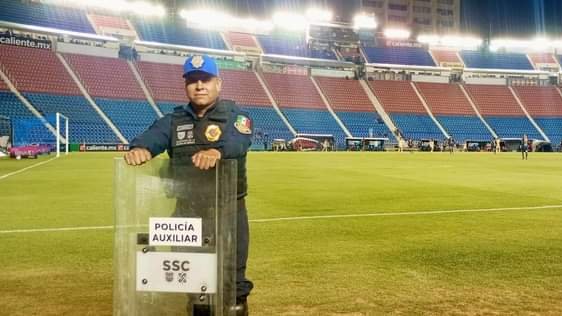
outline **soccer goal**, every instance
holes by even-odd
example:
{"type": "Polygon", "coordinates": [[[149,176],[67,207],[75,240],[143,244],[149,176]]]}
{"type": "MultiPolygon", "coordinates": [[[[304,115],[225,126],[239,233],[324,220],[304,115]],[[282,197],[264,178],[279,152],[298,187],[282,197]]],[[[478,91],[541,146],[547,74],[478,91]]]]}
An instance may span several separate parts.
{"type": "Polygon", "coordinates": [[[69,151],[69,145],[70,141],[69,136],[69,118],[57,112],[56,115],[56,156],[60,158],[61,146],[61,136],[64,131],[65,137],[64,135],[65,147],[65,154],[68,155],[69,151]],[[63,129],[61,129],[61,123],[65,124],[64,125],[63,129]]]}
{"type": "Polygon", "coordinates": [[[11,125],[11,121],[9,117],[3,116],[0,115],[0,157],[7,155],[7,151],[11,140],[12,132],[11,125]]]}

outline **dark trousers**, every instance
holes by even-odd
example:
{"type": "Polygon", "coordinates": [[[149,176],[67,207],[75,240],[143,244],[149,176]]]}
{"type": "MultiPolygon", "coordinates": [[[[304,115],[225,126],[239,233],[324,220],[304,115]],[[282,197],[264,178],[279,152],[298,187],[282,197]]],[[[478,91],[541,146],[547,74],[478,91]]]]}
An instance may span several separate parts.
{"type": "Polygon", "coordinates": [[[237,274],[236,278],[237,286],[237,292],[236,296],[238,301],[244,301],[251,291],[253,287],[253,283],[247,279],[245,273],[248,256],[249,240],[249,227],[246,207],[244,198],[237,200],[237,274]]]}
{"type": "MultiPolygon", "coordinates": [[[[253,287],[253,283],[247,279],[245,274],[248,256],[249,240],[249,228],[245,198],[237,199],[237,243],[236,248],[237,252],[236,277],[236,296],[238,302],[244,302],[251,291],[253,287]]],[[[200,210],[209,207],[205,199],[196,199],[188,200],[178,199],[176,206],[175,217],[181,217],[198,216],[196,210],[200,210]]],[[[205,223],[211,223],[204,219],[203,230],[205,231],[213,229],[214,225],[207,226],[205,223]]]]}

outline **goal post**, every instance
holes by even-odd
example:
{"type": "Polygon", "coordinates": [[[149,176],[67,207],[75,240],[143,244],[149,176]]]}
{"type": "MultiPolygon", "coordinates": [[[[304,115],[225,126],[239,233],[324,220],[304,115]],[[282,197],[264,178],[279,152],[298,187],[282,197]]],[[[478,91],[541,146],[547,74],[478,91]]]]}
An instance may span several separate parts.
{"type": "Polygon", "coordinates": [[[61,130],[61,120],[65,121],[64,122],[64,132],[65,154],[68,155],[69,151],[69,145],[70,141],[69,136],[69,118],[62,114],[58,112],[56,114],[56,156],[60,158],[60,154],[61,150],[60,149],[62,140],[61,137],[63,130],[61,130]]]}

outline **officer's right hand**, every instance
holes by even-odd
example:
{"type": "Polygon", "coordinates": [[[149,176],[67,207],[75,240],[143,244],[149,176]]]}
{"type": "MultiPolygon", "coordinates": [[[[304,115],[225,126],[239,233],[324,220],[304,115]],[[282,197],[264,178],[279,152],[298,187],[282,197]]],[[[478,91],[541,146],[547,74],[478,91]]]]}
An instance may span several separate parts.
{"type": "Polygon", "coordinates": [[[128,165],[132,165],[134,166],[138,165],[141,165],[148,161],[152,159],[152,157],[151,152],[144,148],[134,148],[128,152],[124,155],[124,158],[128,165]]]}

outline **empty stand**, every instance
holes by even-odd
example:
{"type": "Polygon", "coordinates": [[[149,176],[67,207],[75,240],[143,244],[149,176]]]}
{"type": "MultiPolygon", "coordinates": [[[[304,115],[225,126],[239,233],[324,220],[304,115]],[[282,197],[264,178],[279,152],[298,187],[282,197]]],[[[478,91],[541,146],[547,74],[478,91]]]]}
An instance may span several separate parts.
{"type": "Polygon", "coordinates": [[[393,135],[376,112],[371,102],[362,87],[357,80],[339,78],[323,77],[314,77],[322,91],[327,98],[332,108],[336,114],[354,137],[389,137],[393,135]]]}
{"type": "Polygon", "coordinates": [[[157,118],[157,114],[148,102],[137,100],[120,100],[101,98],[95,98],[96,103],[112,121],[121,132],[124,137],[129,141],[146,130],[157,118]]]}
{"type": "Polygon", "coordinates": [[[452,65],[462,65],[462,61],[460,60],[458,55],[458,51],[450,50],[431,50],[431,52],[434,57],[439,65],[444,67],[452,65]]]}
{"type": "Polygon", "coordinates": [[[187,101],[183,76],[183,65],[146,62],[138,62],[136,65],[143,79],[145,84],[156,102],[167,102],[186,103],[187,101]]]}
{"type": "Polygon", "coordinates": [[[8,86],[7,85],[4,81],[5,80],[1,80],[0,78],[0,91],[5,90],[9,90],[8,86]]]}
{"type": "Polygon", "coordinates": [[[313,49],[309,48],[304,37],[276,37],[265,35],[258,35],[257,37],[265,54],[272,54],[313,58],[337,60],[337,58],[333,51],[329,49],[313,49]]]}
{"type": "MultiPolygon", "coordinates": [[[[33,119],[35,117],[13,93],[5,91],[0,91],[0,115],[8,117],[12,120],[12,125],[14,120],[23,119],[33,119]]],[[[17,135],[12,135],[17,139],[13,140],[15,146],[20,146],[32,143],[51,143],[55,140],[53,134],[41,123],[37,121],[30,130],[27,131],[27,137],[23,140],[17,135]]]]}
{"type": "Polygon", "coordinates": [[[465,51],[460,52],[462,58],[466,67],[470,68],[499,69],[524,70],[533,70],[533,67],[525,54],[513,53],[497,53],[474,51],[465,51]]]}
{"type": "Polygon", "coordinates": [[[23,2],[20,0],[2,0],[0,3],[0,20],[22,24],[31,25],[54,28],[78,32],[89,33],[95,33],[86,16],[86,11],[81,9],[70,8],[44,4],[38,2],[30,1],[23,2]]]}
{"type": "Polygon", "coordinates": [[[553,145],[559,146],[562,139],[562,98],[556,87],[529,87],[514,87],[514,89],[529,113],[549,138],[553,145]]]}
{"type": "Polygon", "coordinates": [[[341,149],[345,148],[345,140],[346,136],[331,114],[327,111],[318,110],[307,108],[298,108],[294,107],[292,108],[286,108],[282,109],[283,113],[294,128],[299,134],[326,134],[333,135],[335,139],[337,148],[341,149]]]}
{"type": "Polygon", "coordinates": [[[281,119],[276,111],[272,108],[240,105],[243,110],[247,111],[253,123],[254,134],[253,135],[253,147],[256,149],[265,149],[264,146],[268,146],[273,139],[282,139],[289,140],[293,138],[293,135],[281,119]]]}
{"type": "Polygon", "coordinates": [[[259,50],[259,48],[252,34],[243,33],[235,32],[226,32],[225,35],[232,47],[238,46],[256,49],[259,50]]]}
{"type": "Polygon", "coordinates": [[[76,143],[118,143],[120,142],[114,133],[93,109],[84,97],[80,96],[69,96],[29,93],[25,93],[25,97],[34,105],[37,110],[46,115],[59,112],[68,117],[71,122],[69,132],[71,142],[76,143]]]}
{"type": "Polygon", "coordinates": [[[492,136],[484,124],[476,114],[473,109],[468,100],[461,90],[458,84],[426,83],[415,83],[418,90],[426,102],[431,111],[446,131],[457,141],[472,140],[489,140],[492,136]]]}
{"type": "Polygon", "coordinates": [[[18,90],[28,92],[52,93],[70,95],[81,95],[80,91],[60,61],[52,51],[42,49],[28,48],[6,45],[0,45],[0,63],[10,79],[14,84],[18,90]]]}
{"type": "Polygon", "coordinates": [[[286,108],[290,107],[326,110],[326,108],[321,98],[309,77],[305,76],[273,73],[263,73],[263,76],[278,105],[286,108]]]}
{"type": "Polygon", "coordinates": [[[142,40],[147,41],[189,46],[219,49],[225,50],[226,46],[220,34],[214,31],[194,29],[186,27],[185,23],[182,19],[178,19],[176,23],[164,21],[157,19],[143,18],[137,17],[131,19],[136,30],[142,40]]]}
{"type": "Polygon", "coordinates": [[[529,53],[528,55],[531,60],[535,65],[540,64],[557,64],[553,54],[549,53],[529,53]]]}
{"type": "Polygon", "coordinates": [[[444,135],[430,117],[412,87],[408,81],[394,81],[376,80],[374,81],[369,81],[371,88],[385,110],[390,116],[404,137],[415,139],[442,139],[444,135]]]}
{"type": "Polygon", "coordinates": [[[562,117],[562,97],[556,88],[551,86],[540,87],[530,86],[514,86],[513,88],[529,113],[533,117],[562,117]]]}
{"type": "Polygon", "coordinates": [[[404,65],[436,66],[431,56],[428,51],[422,48],[412,48],[408,47],[402,48],[378,47],[363,47],[363,50],[367,58],[369,63],[397,64],[404,65]]]}
{"type": "Polygon", "coordinates": [[[272,73],[262,73],[278,105],[290,123],[298,133],[319,134],[331,134],[335,137],[338,148],[343,148],[345,145],[345,134],[333,117],[328,111],[310,78],[306,76],[272,73]]]}
{"type": "Polygon", "coordinates": [[[69,62],[76,73],[92,97],[100,97],[122,99],[131,99],[144,100],[145,96],[140,86],[136,80],[129,66],[125,60],[114,58],[101,57],[73,54],[64,54],[65,59],[69,62]]]}
{"type": "Polygon", "coordinates": [[[526,116],[507,86],[485,85],[465,85],[466,89],[479,111],[484,117],[489,124],[501,138],[520,138],[523,134],[527,134],[530,138],[542,139],[542,137],[526,116]]]}
{"type": "Polygon", "coordinates": [[[130,26],[125,19],[119,16],[102,15],[96,14],[90,14],[89,16],[93,22],[97,27],[106,28],[120,29],[127,30],[131,30],[130,26]]]}
{"type": "Polygon", "coordinates": [[[458,84],[429,83],[417,82],[415,84],[418,90],[425,100],[432,113],[435,115],[456,115],[477,116],[473,109],[468,100],[460,88],[458,84]]]}
{"type": "Polygon", "coordinates": [[[240,104],[258,106],[271,107],[271,103],[266,93],[257,78],[256,73],[252,71],[230,70],[221,70],[220,75],[223,80],[222,86],[221,97],[233,100],[240,104]]]}

